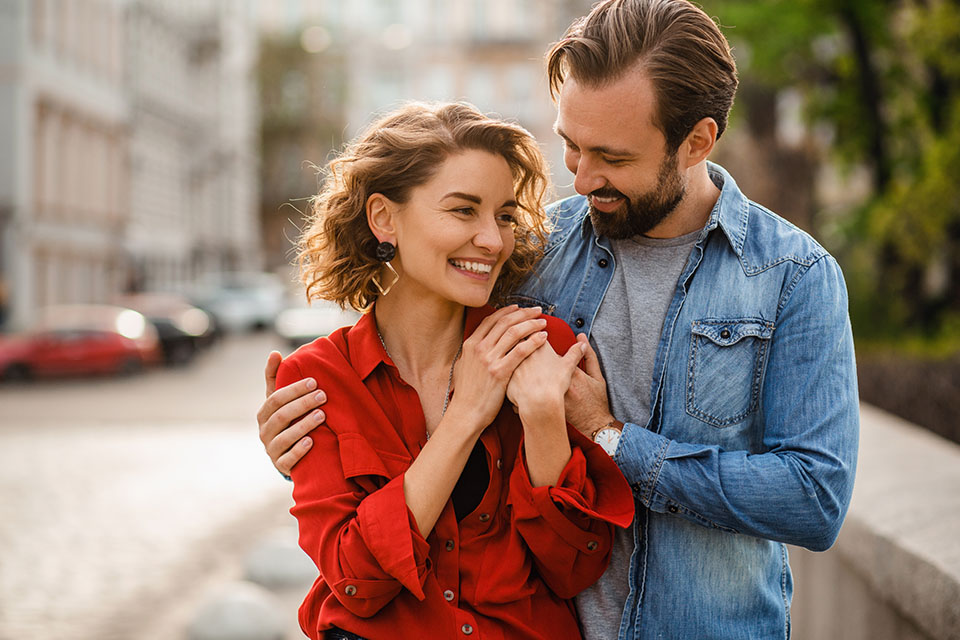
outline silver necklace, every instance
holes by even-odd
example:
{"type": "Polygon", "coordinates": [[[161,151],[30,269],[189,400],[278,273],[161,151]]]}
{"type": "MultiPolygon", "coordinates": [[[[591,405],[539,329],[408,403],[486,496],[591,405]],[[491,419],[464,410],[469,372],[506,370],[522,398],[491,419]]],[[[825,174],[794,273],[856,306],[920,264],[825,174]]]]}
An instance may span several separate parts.
{"type": "MultiPolygon", "coordinates": [[[[452,383],[456,363],[462,353],[463,341],[460,345],[452,363],[449,374],[448,382],[445,394],[443,407],[441,413],[441,418],[445,415],[449,402],[452,383]]],[[[390,359],[393,360],[385,344],[384,338],[377,327],[377,334],[385,352],[390,359]]],[[[426,434],[427,439],[431,438],[428,431],[426,434]]]]}

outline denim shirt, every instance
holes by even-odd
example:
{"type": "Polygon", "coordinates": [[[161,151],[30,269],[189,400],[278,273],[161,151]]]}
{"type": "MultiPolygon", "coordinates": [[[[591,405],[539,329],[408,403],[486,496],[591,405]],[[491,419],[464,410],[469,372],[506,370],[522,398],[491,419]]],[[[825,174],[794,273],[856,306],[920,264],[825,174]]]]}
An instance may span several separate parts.
{"type": "MultiPolygon", "coordinates": [[[[820,551],[831,546],[841,527],[852,493],[858,446],[859,412],[854,355],[845,284],[837,262],[807,234],[744,196],[725,169],[710,163],[710,176],[722,191],[678,281],[661,330],[650,387],[651,415],[645,424],[632,423],[631,416],[615,416],[626,424],[614,458],[632,487],[638,511],[633,524],[634,550],[629,564],[630,592],[622,617],[619,638],[789,638],[793,585],[785,543],[820,551]]],[[[588,335],[616,266],[607,240],[594,234],[585,197],[575,196],[550,206],[555,225],[540,267],[515,296],[520,304],[537,305],[588,335]]]]}

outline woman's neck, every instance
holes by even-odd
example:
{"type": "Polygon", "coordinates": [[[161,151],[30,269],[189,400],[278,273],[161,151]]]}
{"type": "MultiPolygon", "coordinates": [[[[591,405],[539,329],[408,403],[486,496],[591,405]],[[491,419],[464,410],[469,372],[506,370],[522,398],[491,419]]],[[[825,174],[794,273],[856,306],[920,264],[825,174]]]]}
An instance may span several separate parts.
{"type": "Polygon", "coordinates": [[[449,369],[462,343],[465,306],[453,302],[410,295],[405,295],[405,291],[396,289],[387,296],[382,296],[377,300],[374,310],[377,326],[389,355],[407,382],[413,384],[438,369],[449,369]]]}

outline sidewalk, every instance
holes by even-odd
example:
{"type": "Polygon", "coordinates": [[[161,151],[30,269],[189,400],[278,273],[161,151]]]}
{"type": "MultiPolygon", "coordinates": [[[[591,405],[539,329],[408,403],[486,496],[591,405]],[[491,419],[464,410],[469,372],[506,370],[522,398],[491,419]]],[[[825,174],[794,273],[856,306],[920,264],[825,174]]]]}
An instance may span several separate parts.
{"type": "Polygon", "coordinates": [[[244,521],[229,525],[229,534],[221,537],[227,542],[197,549],[198,562],[185,568],[180,583],[182,588],[169,594],[169,601],[154,608],[143,606],[143,625],[134,633],[127,635],[118,627],[112,635],[133,640],[246,640],[300,640],[304,638],[297,620],[297,610],[312,583],[316,568],[297,545],[296,521],[287,513],[288,505],[267,505],[263,509],[248,514],[244,521]],[[264,634],[263,628],[279,631],[282,636],[264,634]],[[238,626],[242,631],[229,631],[238,626]]]}

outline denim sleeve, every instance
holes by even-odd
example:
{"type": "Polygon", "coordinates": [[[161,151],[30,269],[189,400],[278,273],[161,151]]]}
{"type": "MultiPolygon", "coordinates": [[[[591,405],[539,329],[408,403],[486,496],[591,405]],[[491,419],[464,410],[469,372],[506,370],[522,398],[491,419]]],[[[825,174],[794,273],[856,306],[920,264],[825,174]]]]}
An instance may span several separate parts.
{"type": "Polygon", "coordinates": [[[702,525],[819,550],[830,548],[839,532],[852,494],[858,447],[859,409],[854,352],[843,276],[833,257],[825,256],[797,275],[784,294],[770,348],[759,409],[764,434],[762,452],[724,450],[716,446],[674,441],[635,424],[626,424],[615,459],[643,505],[655,512],[674,514],[702,525]]]}

